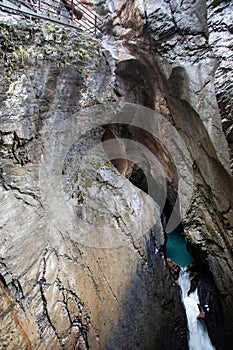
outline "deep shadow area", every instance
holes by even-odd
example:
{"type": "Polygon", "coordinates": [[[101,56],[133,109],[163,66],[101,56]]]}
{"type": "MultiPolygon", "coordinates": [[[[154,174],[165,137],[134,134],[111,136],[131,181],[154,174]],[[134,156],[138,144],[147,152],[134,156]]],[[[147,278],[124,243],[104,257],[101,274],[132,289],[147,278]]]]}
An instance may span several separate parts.
{"type": "Polygon", "coordinates": [[[148,183],[145,174],[142,169],[137,166],[137,164],[135,164],[132,170],[132,172],[129,178],[129,181],[134,185],[140,189],[144,192],[148,194],[148,183]]]}
{"type": "Polygon", "coordinates": [[[184,350],[188,349],[187,338],[187,328],[185,311],[180,301],[180,291],[178,285],[175,284],[164,263],[163,255],[156,244],[156,239],[161,233],[159,228],[154,227],[150,234],[150,238],[146,240],[146,256],[144,261],[138,264],[136,276],[132,276],[131,284],[127,287],[125,294],[127,296],[122,305],[116,328],[112,329],[112,333],[105,345],[106,350],[132,349],[145,350],[156,350],[160,349],[173,350],[184,350]]]}
{"type": "MultiPolygon", "coordinates": [[[[161,73],[161,66],[155,67],[150,67],[142,60],[137,59],[135,60],[129,60],[120,63],[116,75],[118,76],[117,87],[118,96],[124,96],[124,100],[146,106],[152,109],[155,108],[156,97],[160,104],[159,96],[156,96],[156,88],[158,87],[166,101],[166,106],[171,114],[172,119],[192,156],[193,162],[194,175],[200,190],[204,198],[209,189],[213,189],[218,184],[222,184],[222,191],[215,191],[216,198],[212,198],[212,204],[217,200],[218,204],[221,203],[221,192],[226,194],[229,197],[231,185],[229,176],[217,159],[215,150],[203,123],[198,115],[191,107],[185,99],[183,92],[188,91],[188,87],[184,83],[189,81],[183,68],[174,68],[169,78],[161,73]]],[[[227,345],[232,333],[231,321],[232,317],[228,311],[228,306],[232,307],[232,298],[221,296],[221,306],[216,299],[216,306],[221,312],[221,307],[224,309],[224,321],[218,311],[210,316],[206,323],[211,338],[217,346],[217,348],[222,350],[228,349],[227,345]],[[217,328],[222,329],[225,327],[225,344],[221,342],[222,337],[219,334],[219,341],[215,335],[218,331],[217,328]],[[211,318],[214,320],[215,324],[212,323],[212,330],[208,325],[211,318]]],[[[218,284],[218,288],[227,290],[226,295],[231,295],[230,290],[230,283],[225,287],[221,281],[226,281],[221,276],[222,267],[219,257],[211,267],[203,249],[200,245],[199,256],[195,254],[195,247],[190,247],[192,254],[198,262],[201,261],[204,267],[202,272],[203,278],[211,279],[213,286],[214,284],[212,274],[213,273],[218,284]],[[205,274],[205,270],[209,270],[208,275],[205,274]]],[[[177,197],[177,184],[167,181],[167,190],[168,190],[164,207],[161,211],[163,227],[165,228],[177,197]]],[[[154,140],[149,136],[134,130],[128,129],[131,138],[140,142],[154,151],[157,156],[161,157],[163,153],[161,149],[152,149],[155,144],[154,140]]],[[[145,190],[145,180],[143,180],[142,172],[137,169],[138,176],[134,173],[131,179],[135,186],[139,187],[141,190],[145,190]]],[[[175,182],[176,171],[171,171],[171,177],[166,177],[175,182]]],[[[209,238],[211,243],[211,238],[208,233],[203,232],[204,236],[204,240],[209,238]]],[[[113,133],[114,137],[121,137],[121,133],[113,133]]],[[[150,180],[147,172],[143,169],[146,179],[150,180]]],[[[156,344],[159,348],[164,348],[164,344],[156,344]]],[[[208,212],[209,203],[207,203],[206,209],[208,212]]],[[[111,131],[111,125],[107,128],[111,131]]],[[[229,204],[233,200],[229,198],[229,204]]],[[[216,202],[216,209],[219,206],[216,202]]],[[[209,196],[214,196],[211,192],[209,196]]],[[[199,295],[200,299],[204,298],[199,295]]],[[[221,254],[221,250],[217,253],[221,254]]]]}
{"type": "MultiPolygon", "coordinates": [[[[117,154],[118,154],[118,159],[111,159],[111,151],[107,147],[104,151],[108,154],[111,161],[118,171],[137,187],[144,192],[150,195],[153,199],[160,207],[160,211],[166,218],[167,223],[172,212],[177,199],[178,187],[178,175],[176,167],[168,151],[163,144],[147,131],[135,126],[124,124],[115,124],[103,125],[105,131],[102,138],[103,146],[105,141],[114,140],[117,142],[118,146],[117,154]],[[141,160],[144,165],[143,170],[139,164],[133,162],[130,158],[130,148],[129,151],[122,141],[122,139],[130,140],[134,141],[135,149],[136,153],[140,154],[141,160]],[[147,159],[147,154],[143,154],[139,148],[137,151],[137,143],[142,144],[155,158],[161,165],[164,174],[153,172],[153,165],[150,160],[147,159]],[[123,158],[119,158],[119,154],[121,154],[123,158]],[[163,179],[165,182],[165,187],[162,181],[163,179]]],[[[178,212],[176,216],[180,216],[178,212]]]]}

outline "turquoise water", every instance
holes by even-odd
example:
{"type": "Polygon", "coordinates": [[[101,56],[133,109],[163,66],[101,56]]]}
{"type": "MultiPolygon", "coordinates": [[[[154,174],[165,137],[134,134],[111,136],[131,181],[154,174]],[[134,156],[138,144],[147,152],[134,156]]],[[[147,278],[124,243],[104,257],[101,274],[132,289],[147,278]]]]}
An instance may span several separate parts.
{"type": "Polygon", "coordinates": [[[167,257],[169,257],[175,262],[181,266],[184,267],[191,263],[194,260],[190,253],[187,251],[185,237],[177,230],[167,234],[168,239],[166,249],[167,253],[167,257]]]}

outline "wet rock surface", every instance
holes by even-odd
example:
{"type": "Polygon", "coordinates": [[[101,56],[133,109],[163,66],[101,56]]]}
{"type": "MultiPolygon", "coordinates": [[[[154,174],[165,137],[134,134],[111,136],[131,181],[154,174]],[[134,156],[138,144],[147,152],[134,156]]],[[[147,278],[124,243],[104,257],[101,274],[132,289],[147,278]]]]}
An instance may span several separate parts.
{"type": "MultiPolygon", "coordinates": [[[[125,74],[119,73],[118,91],[131,101],[137,95],[142,103],[151,106],[168,118],[178,128],[179,132],[184,138],[193,159],[193,166],[195,185],[191,206],[184,221],[186,234],[194,257],[198,259],[204,259],[205,263],[209,267],[218,291],[221,306],[218,310],[213,317],[218,324],[218,315],[223,313],[224,342],[217,347],[224,349],[228,348],[233,336],[230,330],[231,318],[229,309],[232,309],[232,281],[231,277],[232,265],[232,231],[233,223],[232,200],[229,195],[232,191],[232,178],[230,174],[231,140],[230,141],[232,100],[231,96],[232,74],[231,25],[232,19],[231,10],[232,4],[228,1],[216,1],[211,2],[195,1],[191,3],[184,1],[175,1],[143,2],[131,1],[126,4],[120,1],[115,1],[117,16],[108,15],[106,30],[115,36],[119,37],[134,57],[135,63],[139,60],[144,67],[149,67],[150,75],[146,82],[140,81],[135,76],[135,86],[132,78],[128,74],[130,70],[126,69],[125,74]],[[130,25],[134,16],[134,25],[130,25]]],[[[130,60],[120,63],[121,67],[129,65],[130,60]]],[[[218,329],[222,329],[220,320],[218,329]]]]}
{"type": "MultiPolygon", "coordinates": [[[[139,182],[137,165],[119,160],[115,169],[101,150],[96,159],[91,158],[87,150],[101,143],[104,137],[129,137],[142,143],[154,152],[163,165],[168,186],[170,204],[174,204],[177,194],[178,180],[174,165],[164,149],[150,136],[137,129],[127,126],[107,127],[99,122],[89,130],[99,113],[78,114],[84,108],[107,102],[129,102],[138,103],[157,111],[175,126],[191,154],[194,188],[190,205],[184,220],[184,230],[194,257],[208,267],[212,279],[208,288],[214,291],[212,314],[207,324],[211,338],[218,350],[227,349],[233,338],[232,329],[233,302],[232,287],[232,231],[233,223],[232,200],[232,181],[228,147],[231,151],[231,91],[230,40],[232,36],[229,1],[164,1],[97,1],[93,4],[105,21],[102,44],[71,31],[55,27],[30,24],[34,29],[27,30],[27,20],[22,20],[23,26],[1,26],[5,39],[2,43],[1,76],[1,203],[1,257],[2,269],[1,286],[4,320],[2,324],[3,344],[10,349],[16,342],[23,349],[37,348],[42,349],[118,349],[123,347],[137,349],[185,349],[187,345],[186,321],[178,287],[170,275],[164,259],[164,236],[160,221],[160,212],[152,200],[123,177],[133,177],[139,182]],[[113,224],[116,239],[121,239],[126,243],[121,247],[103,248],[101,226],[107,219],[113,224]],[[84,224],[77,226],[76,217],[83,219],[84,224]],[[84,243],[85,237],[91,237],[92,245],[84,243]]],[[[206,290],[204,280],[199,289],[206,290]]]]}
{"type": "Polygon", "coordinates": [[[204,319],[209,333],[215,344],[216,348],[224,348],[224,337],[223,316],[221,311],[221,307],[219,298],[218,293],[211,277],[207,275],[202,275],[198,283],[198,293],[201,307],[204,312],[204,319]]]}
{"type": "Polygon", "coordinates": [[[126,348],[151,349],[161,346],[171,349],[186,348],[187,342],[185,313],[180,301],[179,287],[174,284],[166,266],[161,247],[165,245],[158,208],[150,197],[135,187],[116,170],[101,149],[93,156],[87,151],[100,143],[105,130],[101,126],[104,119],[96,111],[79,114],[82,110],[101,101],[116,101],[117,97],[114,91],[114,69],[115,61],[108,50],[101,48],[99,43],[72,31],[39,23],[29,30],[24,21],[22,25],[3,25],[2,29],[11,36],[11,51],[2,46],[1,74],[1,224],[1,346],[7,349],[18,347],[22,349],[120,349],[123,343],[126,348]],[[108,221],[114,229],[112,237],[104,236],[103,227],[108,221]],[[173,340],[163,337],[167,330],[173,340]],[[94,130],[92,124],[100,126],[94,130]]]}
{"type": "Polygon", "coordinates": [[[171,258],[167,258],[166,261],[169,268],[171,274],[174,278],[177,281],[179,277],[180,270],[180,266],[174,262],[171,258]]]}

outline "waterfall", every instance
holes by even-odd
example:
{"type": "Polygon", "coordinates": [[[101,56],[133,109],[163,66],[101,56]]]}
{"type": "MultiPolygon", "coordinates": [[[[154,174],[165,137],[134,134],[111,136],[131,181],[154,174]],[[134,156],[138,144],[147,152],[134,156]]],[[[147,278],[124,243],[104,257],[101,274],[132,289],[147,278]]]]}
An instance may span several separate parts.
{"type": "Polygon", "coordinates": [[[212,344],[210,339],[204,322],[197,319],[199,312],[198,306],[199,300],[197,292],[197,289],[192,293],[188,296],[187,293],[189,289],[190,285],[190,281],[191,279],[189,273],[184,270],[186,269],[181,269],[179,277],[179,284],[181,288],[182,294],[182,300],[185,307],[187,317],[189,333],[189,350],[201,350],[199,349],[208,350],[215,350],[215,348],[212,344]]]}

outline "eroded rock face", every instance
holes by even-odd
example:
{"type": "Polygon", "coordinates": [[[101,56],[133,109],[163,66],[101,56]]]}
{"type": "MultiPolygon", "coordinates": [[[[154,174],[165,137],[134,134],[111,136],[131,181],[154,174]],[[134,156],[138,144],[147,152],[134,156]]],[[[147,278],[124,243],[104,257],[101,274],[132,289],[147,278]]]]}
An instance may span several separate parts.
{"type": "Polygon", "coordinates": [[[163,255],[164,238],[158,208],[152,199],[119,174],[101,148],[92,155],[89,150],[100,145],[105,130],[102,125],[109,110],[84,109],[104,101],[117,101],[118,97],[115,91],[115,61],[109,50],[101,48],[100,44],[73,31],[34,22],[32,29],[28,29],[26,20],[14,26],[3,25],[2,30],[9,34],[11,49],[2,48],[1,77],[1,245],[1,344],[3,348],[38,349],[116,349],[123,348],[152,349],[162,347],[169,349],[187,348],[187,334],[185,313],[180,301],[180,292],[169,273],[163,255]],[[104,231],[106,221],[110,226],[112,236],[104,231]]]}
{"type": "Polygon", "coordinates": [[[225,1],[210,1],[208,4],[208,15],[209,37],[209,42],[213,50],[216,57],[218,58],[219,64],[215,74],[215,85],[216,95],[222,120],[222,126],[228,142],[229,150],[231,161],[231,171],[232,169],[232,158],[233,150],[232,152],[233,136],[232,117],[233,113],[232,100],[233,93],[232,82],[232,43],[233,45],[232,14],[233,6],[231,2],[225,1]]]}
{"type": "MultiPolygon", "coordinates": [[[[233,303],[232,294],[232,229],[233,225],[232,198],[232,178],[230,174],[229,148],[231,154],[231,115],[232,103],[231,98],[232,64],[232,53],[230,49],[232,39],[231,20],[231,5],[229,1],[215,1],[209,2],[195,1],[191,4],[187,1],[130,1],[126,3],[121,1],[112,2],[105,2],[105,10],[115,5],[115,13],[112,9],[107,15],[106,30],[115,38],[116,42],[120,41],[126,46],[131,57],[121,60],[119,64],[117,91],[121,98],[131,101],[135,99],[143,104],[156,109],[175,125],[184,139],[192,157],[195,185],[192,202],[184,221],[186,234],[191,245],[194,256],[207,266],[217,287],[223,314],[223,321],[217,311],[215,319],[219,319],[218,326],[212,322],[211,336],[218,349],[226,349],[233,338],[230,328],[233,303]],[[121,67],[132,67],[130,60],[135,62],[142,72],[149,68],[150,75],[130,72],[129,68],[122,72],[121,67]],[[218,327],[224,330],[224,337],[217,341],[214,334],[218,327]]],[[[99,12],[104,13],[102,4],[99,12]]]]}
{"type": "MultiPolygon", "coordinates": [[[[221,13],[225,18],[231,6],[229,2],[214,2],[210,4],[200,0],[192,1],[114,1],[95,1],[95,7],[105,19],[105,35],[100,44],[87,41],[82,52],[79,42],[85,40],[73,32],[42,27],[42,31],[36,27],[31,33],[24,29],[20,36],[26,52],[19,52],[12,39],[13,52],[3,48],[4,82],[2,86],[1,149],[2,158],[1,173],[2,189],[1,228],[3,240],[1,251],[3,271],[1,280],[3,297],[4,319],[3,326],[4,344],[15,344],[7,338],[10,333],[21,348],[56,349],[74,347],[78,349],[118,349],[122,347],[140,349],[183,349],[187,348],[185,315],[180,301],[179,290],[169,274],[163,257],[164,239],[159,217],[160,213],[153,201],[123,178],[105,157],[102,149],[94,160],[88,152],[106,137],[121,138],[126,134],[145,145],[157,155],[164,167],[172,205],[177,194],[177,176],[166,152],[140,130],[130,127],[105,127],[101,113],[80,114],[81,109],[105,102],[131,102],[143,105],[159,112],[176,127],[191,155],[194,187],[191,203],[184,221],[184,228],[194,257],[205,266],[219,304],[209,323],[209,333],[217,349],[227,349],[233,338],[232,329],[233,302],[232,291],[232,182],[227,142],[224,136],[215,93],[217,95],[223,123],[227,117],[227,139],[231,130],[228,93],[230,86],[225,79],[222,83],[222,71],[230,76],[230,68],[224,60],[219,67],[217,58],[221,53],[215,43],[216,22],[221,13]],[[115,234],[109,241],[101,229],[106,221],[112,223],[115,234]],[[109,246],[113,238],[119,243],[119,236],[124,246],[109,246]]],[[[137,165],[122,158],[115,167],[126,177],[134,176],[137,165]]],[[[230,37],[230,26],[226,24],[230,37]]]]}

